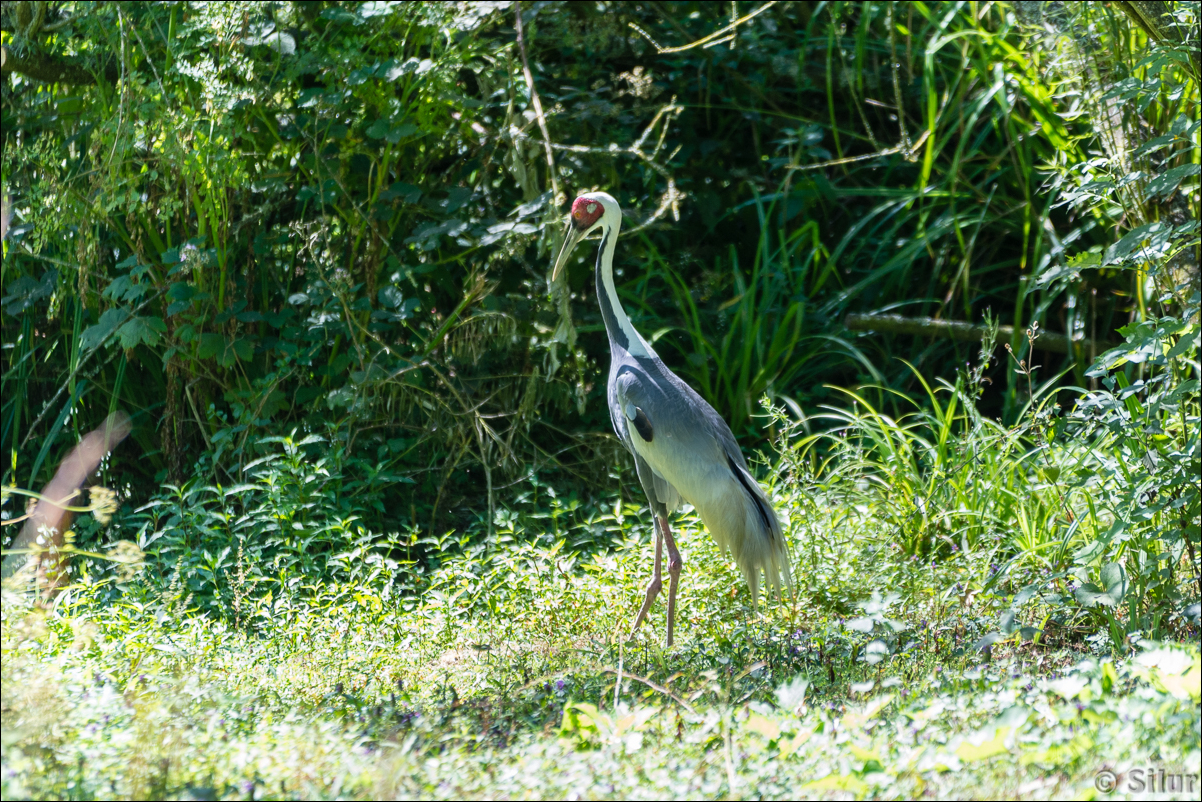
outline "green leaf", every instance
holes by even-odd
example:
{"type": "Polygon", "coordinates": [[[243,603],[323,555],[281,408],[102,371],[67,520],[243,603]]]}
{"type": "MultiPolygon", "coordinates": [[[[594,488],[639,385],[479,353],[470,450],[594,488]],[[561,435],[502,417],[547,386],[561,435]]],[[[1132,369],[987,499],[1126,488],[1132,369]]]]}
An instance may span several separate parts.
{"type": "Polygon", "coordinates": [[[1127,593],[1128,583],[1125,573],[1120,564],[1111,562],[1104,565],[1100,573],[1101,586],[1091,583],[1087,583],[1077,590],[1074,595],[1078,602],[1085,607],[1116,607],[1127,593]]]}
{"type": "Polygon", "coordinates": [[[1087,608],[1101,606],[1110,606],[1108,597],[1103,590],[1093,583],[1086,583],[1079,588],[1074,592],[1074,596],[1078,602],[1082,606],[1087,608]]]}
{"type": "Polygon", "coordinates": [[[1100,577],[1107,595],[1112,601],[1112,605],[1118,605],[1126,594],[1128,586],[1128,582],[1125,572],[1119,563],[1112,562],[1104,565],[1101,570],[1100,577]]]}
{"type": "Polygon", "coordinates": [[[404,296],[400,289],[393,285],[389,285],[379,289],[377,294],[377,298],[380,304],[389,308],[395,308],[399,306],[404,302],[404,296]]]}
{"type": "Polygon", "coordinates": [[[782,709],[793,711],[803,703],[810,683],[807,678],[798,675],[790,683],[779,686],[774,693],[778,704],[782,709]]]}
{"type": "Polygon", "coordinates": [[[991,646],[996,642],[1002,639],[1002,634],[998,632],[993,632],[982,637],[973,644],[970,650],[972,652],[979,652],[991,646]]]}
{"type": "Polygon", "coordinates": [[[389,130],[389,122],[383,119],[377,119],[367,128],[365,132],[368,137],[375,139],[381,139],[385,137],[389,130]]]}
{"type": "Polygon", "coordinates": [[[4,310],[7,314],[15,315],[34,304],[41,299],[50,297],[54,292],[58,282],[58,270],[50,269],[45,272],[40,281],[35,281],[32,277],[26,276],[20,277],[6,285],[9,294],[0,301],[4,306],[4,310]]]}
{"type": "Polygon", "coordinates": [[[354,402],[354,392],[351,388],[345,387],[341,387],[329,393],[326,400],[327,406],[331,411],[339,407],[348,407],[354,402]]]}
{"type": "Polygon", "coordinates": [[[1112,661],[1107,661],[1102,664],[1102,687],[1104,693],[1110,693],[1120,682],[1112,661]]]}
{"type": "Polygon", "coordinates": [[[841,775],[831,774],[818,780],[810,782],[800,788],[804,791],[815,792],[815,795],[827,795],[826,792],[835,791],[848,792],[856,796],[863,796],[867,794],[869,786],[857,777],[853,775],[841,775]]]}
{"type": "Polygon", "coordinates": [[[213,333],[205,333],[200,336],[200,343],[197,354],[201,359],[213,357],[224,349],[225,343],[225,339],[222,335],[213,333]]]}
{"type": "Polygon", "coordinates": [[[1100,251],[1092,250],[1072,255],[1066,260],[1066,264],[1071,267],[1077,268],[1094,267],[1101,267],[1102,261],[1100,251]]]}
{"type": "Polygon", "coordinates": [[[98,323],[85,329],[81,335],[81,344],[85,350],[91,350],[97,348],[111,336],[128,317],[127,311],[122,308],[114,308],[105,311],[101,316],[98,323]]]}
{"type": "Polygon", "coordinates": [[[325,9],[321,12],[320,17],[336,23],[351,23],[355,25],[361,24],[365,21],[364,17],[346,10],[339,8],[330,7],[325,9]]]}
{"type": "Polygon", "coordinates": [[[134,302],[139,300],[152,288],[150,284],[139,283],[134,280],[134,273],[116,277],[103,291],[103,295],[117,301],[134,302]]]}
{"type": "Polygon", "coordinates": [[[160,335],[166,331],[166,325],[160,317],[135,317],[118,328],[117,332],[122,348],[129,350],[140,344],[151,346],[157,345],[160,335]]]}
{"type": "Polygon", "coordinates": [[[385,137],[386,141],[394,144],[407,137],[409,137],[420,132],[420,129],[415,125],[407,123],[391,128],[385,137]]]}
{"type": "Polygon", "coordinates": [[[410,123],[395,124],[382,118],[372,123],[365,132],[371,139],[383,139],[394,144],[405,138],[421,132],[419,127],[410,123]]]}
{"type": "Polygon", "coordinates": [[[870,665],[874,665],[880,662],[890,655],[890,650],[886,642],[880,639],[874,639],[866,645],[865,652],[864,661],[870,665]]]}
{"type": "Polygon", "coordinates": [[[295,38],[287,33],[278,31],[265,36],[256,43],[268,46],[281,55],[291,55],[295,53],[296,47],[296,43],[295,38]]]}
{"type": "Polygon", "coordinates": [[[1123,265],[1135,254],[1134,261],[1142,261],[1151,259],[1158,255],[1168,242],[1173,232],[1173,226],[1165,222],[1158,221],[1139,226],[1126,234],[1117,242],[1107,249],[1104,260],[1107,265],[1123,265]]]}
{"type": "Polygon", "coordinates": [[[995,731],[985,730],[980,733],[981,740],[975,745],[971,740],[963,742],[955,751],[956,756],[965,762],[971,762],[986,759],[1009,751],[1006,745],[1006,738],[1012,728],[1004,726],[998,726],[995,731]]]}
{"type": "Polygon", "coordinates": [[[1176,190],[1183,181],[1189,177],[1199,175],[1202,170],[1202,165],[1196,164],[1185,164],[1167,170],[1147,183],[1146,192],[1149,197],[1165,196],[1176,190]]]}
{"type": "Polygon", "coordinates": [[[1202,335],[1202,329],[1194,326],[1191,331],[1184,333],[1175,345],[1170,349],[1166,355],[1167,359],[1172,360],[1177,359],[1189,353],[1190,351],[1198,349],[1200,345],[1200,335],[1202,335]]]}
{"type": "Polygon", "coordinates": [[[166,294],[168,298],[173,301],[187,301],[192,299],[198,292],[190,282],[177,282],[170,283],[166,294]]]}
{"type": "Polygon", "coordinates": [[[1142,145],[1134,151],[1133,155],[1138,156],[1146,155],[1176,144],[1182,140],[1177,134],[1170,133],[1152,139],[1142,145]]]}
{"type": "Polygon", "coordinates": [[[1038,593],[1039,588],[1038,584],[1033,583],[1028,585],[1023,588],[1016,594],[1012,603],[1013,608],[1017,608],[1025,604],[1038,593]]]}
{"type": "Polygon", "coordinates": [[[1188,327],[1188,323],[1170,318],[1162,318],[1158,320],[1144,320],[1124,326],[1117,331],[1127,338],[1126,343],[1100,354],[1085,375],[1091,377],[1105,376],[1107,372],[1128,362],[1158,364],[1163,364],[1163,343],[1169,337],[1188,327]]]}
{"type": "Polygon", "coordinates": [[[221,367],[232,367],[239,358],[244,361],[252,359],[254,351],[254,341],[250,338],[241,338],[232,340],[220,334],[212,333],[201,334],[197,355],[201,358],[214,358],[221,367]]]}
{"type": "Polygon", "coordinates": [[[389,201],[400,198],[405,203],[413,204],[420,200],[422,193],[421,189],[411,184],[399,181],[392,184],[378,195],[378,199],[382,201],[389,201]]]}

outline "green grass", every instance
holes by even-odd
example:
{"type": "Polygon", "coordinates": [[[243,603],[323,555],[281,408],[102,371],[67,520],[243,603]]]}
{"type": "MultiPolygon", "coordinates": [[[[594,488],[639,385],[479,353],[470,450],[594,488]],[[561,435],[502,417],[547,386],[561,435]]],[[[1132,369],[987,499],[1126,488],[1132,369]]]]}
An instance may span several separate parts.
{"type": "MultiPolygon", "coordinates": [[[[356,519],[353,465],[337,442],[314,435],[260,439],[242,484],[167,487],[140,509],[122,511],[103,532],[89,501],[62,549],[72,555],[72,585],[45,607],[14,580],[5,582],[3,612],[3,791],[5,798],[199,798],[552,797],[1089,796],[1099,770],[1198,773],[1202,655],[1198,650],[1194,556],[1183,549],[1176,508],[1145,501],[1138,516],[1123,508],[1129,475],[1144,461],[1108,435],[1090,441],[1085,413],[1059,414],[1053,392],[1027,372],[1027,410],[1013,427],[985,419],[977,409],[988,349],[952,383],[916,377],[929,393],[920,405],[873,386],[841,391],[852,403],[797,420],[764,402],[775,451],[754,460],[787,524],[797,595],[753,605],[739,572],[687,510],[676,523],[684,558],[675,647],[663,649],[664,603],[627,639],[651,565],[650,523],[641,504],[606,495],[584,500],[531,476],[491,520],[439,535],[367,532],[356,519]]],[[[1169,498],[1175,472],[1151,474],[1169,498]]]]}
{"type": "Polygon", "coordinates": [[[500,548],[490,560],[464,555],[437,571],[425,600],[384,598],[374,589],[319,588],[314,596],[279,601],[260,626],[238,629],[212,617],[181,611],[181,600],[132,587],[123,603],[99,607],[83,593],[46,612],[7,594],[3,619],[4,797],[149,798],[211,792],[220,797],[295,798],[397,795],[461,797],[797,796],[961,796],[1080,796],[1100,768],[1149,764],[1198,772],[1198,679],[1202,664],[1196,646],[1143,646],[1131,659],[1100,659],[1081,646],[997,648],[988,664],[968,648],[981,622],[971,609],[924,622],[914,618],[924,607],[896,610],[904,644],[875,667],[855,658],[862,637],[835,614],[780,603],[751,612],[735,573],[692,526],[682,538],[686,554],[680,644],[668,653],[661,648],[662,606],[634,641],[621,641],[646,572],[648,546],[637,541],[564,572],[554,547],[500,548]]]}
{"type": "Polygon", "coordinates": [[[404,559],[405,536],[361,538],[363,545],[318,557],[338,470],[331,460],[324,483],[306,484],[296,445],[285,441],[258,480],[235,494],[186,488],[117,523],[120,532],[138,523],[147,565],[133,579],[100,561],[77,558],[77,584],[46,610],[9,586],[3,607],[4,798],[148,798],[599,797],[1089,797],[1097,771],[1147,767],[1198,774],[1202,660],[1191,624],[1164,622],[1158,643],[1136,632],[1110,640],[1104,615],[1123,617],[1123,609],[1073,604],[1073,580],[1039,542],[1021,547],[997,508],[1018,499],[1033,509],[1058,493],[1039,471],[1023,469],[1030,431],[972,424],[971,397],[951,386],[932,391],[933,409],[894,420],[870,410],[829,412],[839,426],[820,438],[776,415],[782,452],[772,471],[776,504],[787,517],[799,595],[752,608],[744,581],[690,513],[677,522],[684,556],[676,646],[663,649],[663,602],[635,638],[625,639],[651,565],[650,529],[639,507],[612,499],[592,508],[535,484],[520,505],[498,512],[490,538],[471,531],[442,541],[442,559],[423,563],[404,559]],[[266,528],[271,510],[299,535],[291,547],[214,555],[215,543],[236,543],[247,526],[266,528]],[[979,458],[959,483],[946,481],[944,463],[975,451],[979,458]],[[927,494],[928,516],[899,504],[906,493],[927,494]]]}

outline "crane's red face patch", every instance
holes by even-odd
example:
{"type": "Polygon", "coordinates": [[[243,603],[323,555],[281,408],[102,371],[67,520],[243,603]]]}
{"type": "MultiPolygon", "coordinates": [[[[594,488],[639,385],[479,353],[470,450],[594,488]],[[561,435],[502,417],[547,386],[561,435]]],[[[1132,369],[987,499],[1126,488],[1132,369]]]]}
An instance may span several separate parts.
{"type": "Polygon", "coordinates": [[[583,197],[578,197],[573,204],[571,212],[571,220],[574,227],[582,231],[589,229],[599,220],[604,213],[604,209],[600,201],[583,197]]]}

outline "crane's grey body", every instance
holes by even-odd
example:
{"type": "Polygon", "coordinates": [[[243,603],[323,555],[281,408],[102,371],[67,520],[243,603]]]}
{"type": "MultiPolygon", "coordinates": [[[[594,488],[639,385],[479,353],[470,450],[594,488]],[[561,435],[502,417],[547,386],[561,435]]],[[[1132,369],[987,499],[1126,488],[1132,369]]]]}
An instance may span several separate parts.
{"type": "Polygon", "coordinates": [[[779,593],[781,575],[792,588],[788,553],[779,521],[767,496],[752,476],[730,429],[710,404],[669,370],[632,325],[618,301],[612,275],[612,260],[622,216],[615,199],[604,193],[588,193],[575,201],[567,239],[555,266],[558,273],[572,247],[588,233],[600,227],[603,233],[596,264],[597,293],[612,352],[606,397],[615,433],[634,457],[637,473],[657,523],[656,560],[652,580],[634,627],[639,627],[659,589],[662,540],[668,543],[670,580],[667,642],[671,646],[676,585],[681,564],[667,519],[685,500],[693,506],[720,547],[731,552],[747,580],[755,599],[760,569],[779,593]]]}
{"type": "Polygon", "coordinates": [[[759,569],[763,569],[774,587],[782,570],[789,582],[789,569],[779,522],[768,498],[751,475],[730,429],[709,404],[667,369],[659,359],[615,354],[611,367],[608,397],[611,417],[618,435],[634,457],[638,476],[655,516],[666,519],[684,500],[693,505],[721,548],[731,551],[756,595],[759,569]],[[636,427],[640,413],[648,418],[646,425],[636,427]],[[624,414],[633,405],[634,416],[624,414]]]}

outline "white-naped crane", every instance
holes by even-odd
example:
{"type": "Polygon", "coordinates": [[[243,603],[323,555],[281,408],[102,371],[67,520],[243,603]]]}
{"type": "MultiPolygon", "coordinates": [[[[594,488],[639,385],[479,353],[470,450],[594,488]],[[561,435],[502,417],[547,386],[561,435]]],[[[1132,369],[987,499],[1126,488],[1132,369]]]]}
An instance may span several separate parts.
{"type": "Polygon", "coordinates": [[[634,457],[637,474],[657,524],[653,573],[631,634],[641,625],[662,586],[662,551],[667,541],[669,582],[666,644],[673,644],[676,590],[682,563],[667,517],[685,501],[693,506],[721,549],[730,551],[750,586],[754,604],[761,569],[779,595],[782,575],[787,589],[792,590],[789,555],[779,520],[768,497],[750,473],[731,430],[710,404],[669,370],[634,327],[618,300],[613,275],[613,258],[621,225],[621,210],[616,200],[604,191],[579,195],[572,205],[563,245],[552,270],[555,280],[577,243],[596,231],[601,235],[595,274],[597,296],[612,352],[606,399],[615,433],[634,457]]]}

